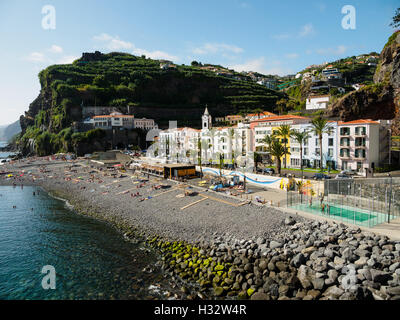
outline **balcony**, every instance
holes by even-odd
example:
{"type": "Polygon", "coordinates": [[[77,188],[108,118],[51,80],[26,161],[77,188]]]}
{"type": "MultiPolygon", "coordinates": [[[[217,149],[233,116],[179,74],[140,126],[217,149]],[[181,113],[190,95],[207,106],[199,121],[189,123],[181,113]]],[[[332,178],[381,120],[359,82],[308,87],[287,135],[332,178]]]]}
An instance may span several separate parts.
{"type": "Polygon", "coordinates": [[[355,136],[358,137],[365,137],[366,135],[366,128],[364,127],[356,127],[355,130],[355,136]]]}
{"type": "Polygon", "coordinates": [[[366,153],[365,149],[358,147],[357,148],[355,151],[355,153],[354,158],[357,159],[361,160],[366,159],[366,153]]]}
{"type": "Polygon", "coordinates": [[[340,132],[340,136],[350,136],[350,129],[346,130],[341,129],[340,132]]]}
{"type": "Polygon", "coordinates": [[[352,158],[350,156],[350,149],[348,148],[344,148],[340,150],[339,158],[340,157],[342,159],[348,159],[352,158]]]}
{"type": "Polygon", "coordinates": [[[367,135],[365,131],[357,132],[356,130],[355,135],[355,137],[366,137],[367,135]]]}

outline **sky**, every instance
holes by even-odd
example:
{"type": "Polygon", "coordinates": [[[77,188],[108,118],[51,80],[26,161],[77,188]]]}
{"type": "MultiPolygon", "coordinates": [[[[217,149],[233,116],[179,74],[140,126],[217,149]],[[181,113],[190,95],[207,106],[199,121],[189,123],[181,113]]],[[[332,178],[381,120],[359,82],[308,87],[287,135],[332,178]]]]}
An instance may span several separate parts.
{"type": "Polygon", "coordinates": [[[310,65],[375,51],[379,53],[394,30],[389,26],[399,0],[349,0],[343,1],[329,0],[309,0],[305,1],[291,0],[137,0],[0,0],[0,40],[2,44],[0,52],[0,126],[14,122],[29,108],[29,104],[37,97],[40,91],[38,73],[49,65],[69,63],[81,56],[83,52],[125,52],[157,59],[167,59],[179,64],[189,65],[192,61],[222,65],[240,71],[255,71],[265,74],[294,74],[310,65]],[[355,20],[347,20],[349,11],[341,12],[345,5],[351,5],[355,10],[355,20]],[[343,18],[347,24],[356,21],[350,28],[343,28],[343,18]]]}

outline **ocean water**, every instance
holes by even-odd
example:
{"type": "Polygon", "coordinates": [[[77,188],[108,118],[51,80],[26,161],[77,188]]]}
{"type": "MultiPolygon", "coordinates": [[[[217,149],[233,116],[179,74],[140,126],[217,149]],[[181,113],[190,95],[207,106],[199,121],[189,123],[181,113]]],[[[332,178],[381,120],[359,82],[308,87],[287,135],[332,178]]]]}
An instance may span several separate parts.
{"type": "MultiPolygon", "coordinates": [[[[12,155],[14,153],[6,152],[0,152],[0,160],[3,159],[5,159],[12,155]]],[[[0,148],[7,146],[7,142],[1,141],[0,142],[0,148]]]]}
{"type": "Polygon", "coordinates": [[[51,197],[43,191],[32,187],[12,187],[0,186],[0,299],[121,299],[140,299],[163,298],[166,291],[171,289],[168,280],[163,277],[160,269],[156,252],[127,240],[109,225],[78,214],[69,209],[64,202],[51,197]],[[42,281],[49,273],[42,273],[42,268],[48,265],[55,267],[55,289],[43,289],[42,281]]]}

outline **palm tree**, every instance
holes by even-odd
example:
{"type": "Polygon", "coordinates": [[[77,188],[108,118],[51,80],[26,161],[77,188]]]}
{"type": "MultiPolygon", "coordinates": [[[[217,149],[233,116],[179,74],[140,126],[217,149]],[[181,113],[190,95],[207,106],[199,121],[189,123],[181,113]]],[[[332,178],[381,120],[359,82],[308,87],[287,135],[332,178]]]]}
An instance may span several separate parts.
{"type": "Polygon", "coordinates": [[[260,154],[256,152],[254,152],[254,159],[255,167],[255,171],[257,174],[258,165],[259,161],[260,163],[262,159],[260,154]]]}
{"type": "Polygon", "coordinates": [[[286,108],[287,100],[285,99],[281,99],[276,102],[275,112],[276,110],[279,114],[280,115],[284,112],[286,108]]]}
{"type": "Polygon", "coordinates": [[[281,125],[275,133],[274,131],[274,135],[278,137],[278,136],[282,138],[284,143],[285,152],[284,163],[284,167],[286,170],[287,164],[287,159],[286,155],[288,154],[287,147],[287,143],[289,138],[291,134],[291,130],[290,125],[281,125]]]}
{"type": "Polygon", "coordinates": [[[275,138],[272,139],[271,148],[271,156],[275,157],[277,171],[280,176],[281,173],[281,159],[285,154],[286,156],[286,150],[285,148],[279,140],[275,138]]]}
{"type": "Polygon", "coordinates": [[[200,167],[200,174],[201,178],[203,177],[202,166],[202,148],[201,139],[200,136],[197,140],[198,156],[198,163],[200,167]]]}
{"type": "Polygon", "coordinates": [[[232,164],[233,166],[234,164],[234,153],[235,153],[233,149],[233,141],[235,133],[235,130],[231,128],[229,129],[228,130],[229,145],[230,151],[230,155],[232,159],[231,158],[232,164]]]}
{"type": "Polygon", "coordinates": [[[260,115],[263,114],[264,111],[260,108],[257,108],[253,110],[253,113],[256,114],[258,119],[260,119],[260,115]]]}
{"type": "Polygon", "coordinates": [[[295,139],[300,145],[300,162],[301,166],[302,176],[303,178],[303,145],[305,142],[309,137],[309,133],[306,129],[302,132],[296,130],[292,130],[291,135],[291,137],[295,139]]]}
{"type": "Polygon", "coordinates": [[[212,155],[212,163],[214,163],[214,154],[215,150],[214,149],[215,139],[217,132],[215,128],[211,128],[209,131],[209,134],[211,139],[212,155]]]}
{"type": "Polygon", "coordinates": [[[312,130],[316,136],[318,136],[320,147],[320,166],[321,172],[323,169],[323,157],[322,142],[323,134],[326,133],[330,133],[332,129],[328,124],[327,120],[319,116],[311,120],[312,128],[312,130]]]}
{"type": "Polygon", "coordinates": [[[269,135],[265,135],[265,136],[262,140],[262,144],[263,142],[266,146],[266,149],[269,154],[269,156],[268,161],[271,162],[271,147],[273,140],[273,138],[269,135]]]}

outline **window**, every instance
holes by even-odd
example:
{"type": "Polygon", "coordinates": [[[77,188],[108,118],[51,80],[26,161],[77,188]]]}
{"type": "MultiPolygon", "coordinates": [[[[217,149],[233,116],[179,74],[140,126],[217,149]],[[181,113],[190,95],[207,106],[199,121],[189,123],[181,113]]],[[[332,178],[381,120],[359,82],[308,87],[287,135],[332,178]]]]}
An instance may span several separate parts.
{"type": "Polygon", "coordinates": [[[355,146],[360,146],[364,147],[366,144],[366,139],[364,138],[360,138],[358,136],[355,140],[355,146]]]}
{"type": "Polygon", "coordinates": [[[329,157],[333,157],[333,150],[334,149],[330,148],[328,150],[328,155],[329,157]]]}
{"type": "Polygon", "coordinates": [[[318,148],[315,149],[315,153],[318,157],[320,154],[320,149],[318,148]]]}
{"type": "Polygon", "coordinates": [[[304,148],[304,155],[308,155],[308,148],[304,148]]]}
{"type": "Polygon", "coordinates": [[[366,157],[366,153],[365,149],[355,149],[355,157],[358,158],[364,158],[366,157]]]}
{"type": "Polygon", "coordinates": [[[334,139],[333,138],[329,138],[328,141],[328,146],[333,146],[334,144],[334,139]]]}
{"type": "Polygon", "coordinates": [[[341,138],[340,141],[340,145],[343,146],[350,146],[350,138],[341,138]]]}
{"type": "Polygon", "coordinates": [[[348,127],[343,127],[345,128],[341,128],[340,131],[340,135],[341,135],[345,136],[350,135],[350,128],[348,127]]]}
{"type": "Polygon", "coordinates": [[[355,134],[358,135],[366,135],[366,127],[356,127],[355,130],[355,134]]]}
{"type": "Polygon", "coordinates": [[[348,157],[350,156],[350,152],[349,149],[342,148],[341,150],[340,148],[340,156],[343,157],[348,157]]]}

